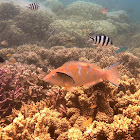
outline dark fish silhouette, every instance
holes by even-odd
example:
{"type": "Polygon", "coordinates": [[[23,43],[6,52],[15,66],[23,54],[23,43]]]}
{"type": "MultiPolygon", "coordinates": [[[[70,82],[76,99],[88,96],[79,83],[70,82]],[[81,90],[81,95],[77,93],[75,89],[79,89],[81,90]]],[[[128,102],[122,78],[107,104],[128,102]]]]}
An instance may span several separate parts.
{"type": "Polygon", "coordinates": [[[5,62],[5,58],[4,60],[1,56],[0,59],[0,63],[1,63],[5,62]]]}
{"type": "Polygon", "coordinates": [[[50,32],[50,35],[55,35],[56,34],[56,30],[54,29],[53,28],[50,32]]]}

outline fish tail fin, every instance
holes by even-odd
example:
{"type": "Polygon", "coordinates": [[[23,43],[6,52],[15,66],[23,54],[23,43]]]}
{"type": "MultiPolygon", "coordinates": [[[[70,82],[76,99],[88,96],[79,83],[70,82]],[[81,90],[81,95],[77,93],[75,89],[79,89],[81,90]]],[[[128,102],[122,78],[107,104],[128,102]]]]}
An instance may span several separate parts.
{"type": "Polygon", "coordinates": [[[106,70],[105,69],[105,73],[104,78],[110,82],[114,85],[118,87],[119,87],[118,83],[119,75],[117,68],[117,65],[120,63],[118,62],[112,65],[106,70]]]}

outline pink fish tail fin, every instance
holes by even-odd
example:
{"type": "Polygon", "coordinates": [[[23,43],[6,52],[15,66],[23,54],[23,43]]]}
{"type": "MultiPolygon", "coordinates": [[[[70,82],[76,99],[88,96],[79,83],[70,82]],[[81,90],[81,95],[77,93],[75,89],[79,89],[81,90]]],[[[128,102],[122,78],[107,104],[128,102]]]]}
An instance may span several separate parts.
{"type": "Polygon", "coordinates": [[[117,65],[120,63],[118,62],[112,65],[106,70],[105,71],[105,77],[103,77],[114,85],[118,87],[119,85],[118,84],[119,74],[117,69],[117,65]]]}

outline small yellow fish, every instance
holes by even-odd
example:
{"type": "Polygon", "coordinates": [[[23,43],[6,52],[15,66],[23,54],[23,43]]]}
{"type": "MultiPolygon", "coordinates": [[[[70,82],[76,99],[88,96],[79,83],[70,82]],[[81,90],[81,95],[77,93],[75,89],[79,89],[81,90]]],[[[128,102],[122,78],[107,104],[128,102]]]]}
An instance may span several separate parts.
{"type": "Polygon", "coordinates": [[[1,45],[8,46],[8,42],[5,40],[1,42],[1,45]]]}
{"type": "Polygon", "coordinates": [[[10,57],[13,55],[9,53],[5,56],[10,57]]]}
{"type": "Polygon", "coordinates": [[[82,125],[86,127],[88,126],[92,123],[93,119],[91,117],[82,125]]]}
{"type": "Polygon", "coordinates": [[[85,29],[83,29],[84,36],[87,36],[87,30],[85,29]]]}

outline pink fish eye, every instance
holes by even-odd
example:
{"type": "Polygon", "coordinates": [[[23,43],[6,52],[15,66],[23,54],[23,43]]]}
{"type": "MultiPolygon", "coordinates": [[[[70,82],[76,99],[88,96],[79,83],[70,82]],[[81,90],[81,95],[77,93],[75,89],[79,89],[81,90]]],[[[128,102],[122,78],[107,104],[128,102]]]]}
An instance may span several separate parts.
{"type": "Polygon", "coordinates": [[[52,77],[56,76],[54,75],[56,74],[52,74],[52,77]]]}

